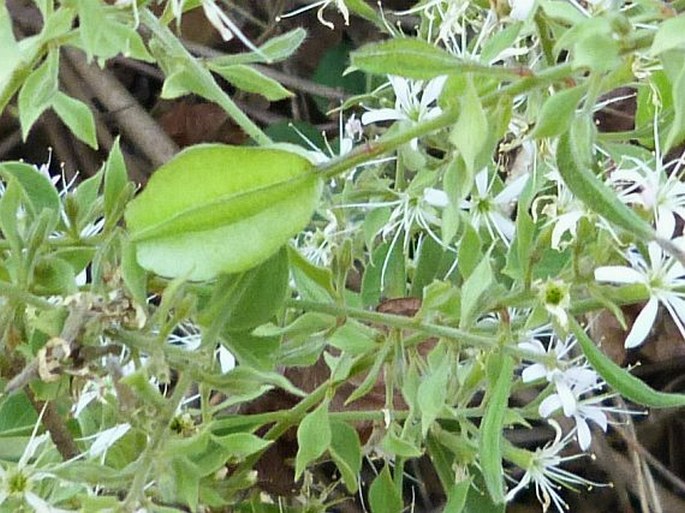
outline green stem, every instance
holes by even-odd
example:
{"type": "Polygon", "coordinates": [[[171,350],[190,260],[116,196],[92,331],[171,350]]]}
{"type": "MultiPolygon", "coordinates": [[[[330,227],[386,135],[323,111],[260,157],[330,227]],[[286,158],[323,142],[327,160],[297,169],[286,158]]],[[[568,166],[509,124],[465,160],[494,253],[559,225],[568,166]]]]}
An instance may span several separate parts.
{"type": "Polygon", "coordinates": [[[7,282],[0,281],[0,297],[5,297],[11,300],[11,301],[24,303],[42,309],[49,310],[57,308],[57,306],[45,300],[33,295],[26,291],[7,282]]]}
{"type": "Polygon", "coordinates": [[[457,340],[473,346],[488,349],[492,349],[498,346],[495,337],[476,335],[460,329],[431,323],[415,318],[366,310],[338,305],[299,300],[286,300],[286,307],[329,314],[339,317],[350,317],[360,320],[384,325],[389,327],[421,331],[427,335],[457,340]]]}
{"type": "MultiPolygon", "coordinates": [[[[262,437],[267,440],[276,440],[282,435],[292,426],[300,422],[311,408],[312,410],[325,396],[331,386],[330,380],[327,380],[277,421],[275,425],[262,437]]],[[[264,449],[248,457],[242,462],[231,476],[229,481],[238,482],[242,481],[247,473],[251,472],[254,466],[261,457],[264,451],[264,449]]]]}
{"type": "Polygon", "coordinates": [[[217,84],[212,76],[210,71],[201,65],[185,48],[174,34],[153,14],[147,9],[140,9],[140,20],[146,25],[166,48],[166,53],[178,59],[184,67],[190,78],[188,80],[193,86],[193,92],[219,104],[244,132],[260,145],[269,145],[273,141],[250,119],[243,112],[217,84]]]}
{"type": "MultiPolygon", "coordinates": [[[[453,106],[435,118],[417,123],[406,130],[399,133],[385,135],[378,140],[357,147],[345,155],[331,160],[319,167],[319,172],[326,178],[332,178],[346,171],[383,155],[414,139],[448,127],[454,124],[458,119],[460,112],[459,106],[453,106]]],[[[570,77],[574,71],[570,63],[564,63],[541,71],[536,74],[532,74],[499,89],[482,97],[481,101],[484,108],[495,104],[502,95],[514,96],[533,89],[546,86],[550,84],[570,77]]]]}
{"type": "Polygon", "coordinates": [[[175,387],[174,393],[168,402],[165,409],[160,414],[161,420],[154,432],[150,435],[150,440],[143,453],[138,461],[137,468],[129,491],[123,503],[122,507],[123,511],[134,511],[143,500],[145,496],[145,487],[148,481],[148,477],[158,455],[159,449],[162,445],[166,437],[169,426],[174,417],[179,406],[183,400],[189,387],[192,382],[192,378],[189,373],[181,373],[175,387]]]}

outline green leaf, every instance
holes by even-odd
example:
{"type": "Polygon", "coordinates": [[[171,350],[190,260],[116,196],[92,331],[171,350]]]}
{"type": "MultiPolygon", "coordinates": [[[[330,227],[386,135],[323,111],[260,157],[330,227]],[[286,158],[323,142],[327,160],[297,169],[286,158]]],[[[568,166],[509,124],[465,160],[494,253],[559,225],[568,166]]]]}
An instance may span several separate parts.
{"type": "Polygon", "coordinates": [[[446,51],[420,39],[408,38],[399,38],[376,43],[367,44],[351,54],[351,62],[352,66],[367,72],[383,75],[391,74],[416,79],[430,79],[439,76],[462,71],[461,62],[454,56],[446,51]]]}
{"type": "Polygon", "coordinates": [[[510,356],[500,353],[501,368],[490,391],[480,429],[479,450],[481,468],[486,487],[494,503],[504,503],[502,456],[501,452],[502,430],[513,377],[514,361],[510,356]]]}
{"type": "MultiPolygon", "coordinates": [[[[189,506],[191,511],[196,511],[199,499],[199,481],[201,477],[196,465],[184,456],[180,456],[173,459],[171,463],[172,482],[175,489],[175,499],[176,499],[189,506]]],[[[161,486],[162,490],[165,486],[161,486]]]]}
{"type": "Polygon", "coordinates": [[[470,224],[465,224],[464,231],[459,243],[458,252],[459,271],[463,279],[467,280],[469,276],[473,273],[478,264],[483,261],[482,242],[474,225],[470,224]]]}
{"type": "Polygon", "coordinates": [[[302,28],[297,28],[284,34],[272,38],[259,47],[259,52],[254,52],[226,55],[214,58],[209,61],[210,67],[217,66],[229,66],[239,64],[244,64],[277,62],[282,61],[288,58],[296,52],[306,38],[306,31],[302,28]]]}
{"type": "Polygon", "coordinates": [[[591,122],[584,119],[578,119],[569,132],[564,133],[559,139],[556,156],[557,166],[560,174],[570,191],[588,207],[609,221],[643,239],[652,240],[656,237],[651,226],[617,198],[616,194],[609,189],[591,170],[594,168],[591,155],[591,136],[587,135],[591,122]]]}
{"type": "Polygon", "coordinates": [[[103,60],[109,59],[119,54],[139,60],[154,62],[154,60],[147,50],[141,37],[133,27],[122,23],[117,20],[117,9],[113,9],[98,0],[80,0],[77,4],[79,15],[79,25],[80,45],[85,51],[90,61],[95,55],[103,60]]]}
{"type": "Polygon", "coordinates": [[[357,493],[358,487],[358,476],[360,472],[362,463],[362,451],[359,436],[356,430],[347,423],[334,421],[336,422],[331,422],[331,441],[329,449],[331,457],[339,470],[344,483],[349,493],[353,494],[357,493]]]}
{"type": "Polygon", "coordinates": [[[447,397],[449,376],[452,362],[445,354],[444,346],[439,345],[431,352],[440,355],[438,367],[430,369],[428,374],[420,384],[418,390],[417,402],[421,410],[421,430],[424,437],[427,435],[429,429],[444,407],[447,397]]]}
{"type": "MultiPolygon", "coordinates": [[[[21,54],[14,36],[13,27],[13,21],[6,7],[5,1],[0,6],[0,92],[4,93],[5,88],[11,81],[14,72],[21,65],[21,54]]],[[[4,109],[4,104],[0,108],[4,109]]]]}
{"type": "Polygon", "coordinates": [[[339,327],[328,337],[327,342],[332,346],[353,356],[359,355],[373,350],[377,345],[375,341],[376,332],[371,328],[352,319],[348,319],[345,324],[339,327]]]}
{"type": "Polygon", "coordinates": [[[209,374],[203,375],[203,379],[207,384],[212,386],[223,392],[227,395],[244,395],[248,397],[249,393],[255,392],[264,387],[269,388],[276,386],[298,397],[304,397],[306,394],[301,390],[296,387],[284,376],[276,372],[261,371],[247,366],[239,366],[228,372],[221,375],[209,374]]]}
{"type": "Polygon", "coordinates": [[[259,337],[252,335],[249,331],[243,332],[228,332],[224,331],[222,334],[224,344],[235,357],[239,364],[252,367],[258,370],[268,371],[274,369],[278,351],[281,345],[280,337],[259,337]]]}
{"type": "Polygon", "coordinates": [[[135,257],[135,247],[127,240],[122,240],[121,255],[121,272],[123,280],[131,295],[140,306],[146,305],[147,299],[147,276],[145,271],[138,263],[135,257]]]}
{"type": "Polygon", "coordinates": [[[288,286],[288,261],[286,249],[282,249],[258,266],[240,274],[222,275],[216,282],[213,296],[205,311],[201,313],[201,323],[207,325],[217,319],[221,322],[224,331],[229,332],[249,331],[260,325],[269,321],[283,304],[288,286]]]}
{"type": "Polygon", "coordinates": [[[503,52],[515,46],[515,43],[524,25],[522,22],[513,22],[500,31],[496,32],[491,36],[487,38],[480,53],[480,60],[485,64],[489,64],[503,52]]]}
{"type": "Polygon", "coordinates": [[[58,192],[48,178],[31,165],[20,162],[5,162],[0,164],[0,172],[4,177],[13,176],[21,186],[29,202],[28,206],[34,216],[39,215],[43,209],[51,210],[56,217],[61,208],[61,203],[58,192]]]}
{"type": "Polygon", "coordinates": [[[10,396],[6,395],[0,403],[0,434],[10,431],[16,434],[17,431],[26,430],[26,434],[30,434],[32,426],[34,426],[37,419],[37,415],[25,393],[21,392],[10,396]]]}
{"type": "Polygon", "coordinates": [[[376,356],[373,364],[371,368],[361,384],[348,397],[345,402],[346,406],[369,393],[377,383],[380,372],[391,349],[391,344],[386,342],[376,356]]]}
{"type": "Polygon", "coordinates": [[[665,393],[654,390],[638,378],[616,364],[601,351],[588,336],[585,331],[575,319],[570,317],[570,328],[577,339],[588,361],[604,380],[626,398],[634,402],[648,407],[659,408],[680,407],[685,406],[685,394],[665,393]]]}
{"type": "Polygon", "coordinates": [[[549,1],[541,2],[541,4],[546,16],[556,21],[560,21],[569,26],[573,26],[583,22],[587,17],[573,5],[563,0],[547,0],[549,1]]]}
{"type": "Polygon", "coordinates": [[[677,16],[666,20],[658,25],[658,30],[654,37],[649,52],[653,57],[667,51],[677,49],[685,49],[685,15],[681,14],[677,16]]]}
{"type": "Polygon", "coordinates": [[[242,459],[250,455],[260,452],[273,443],[273,441],[265,440],[255,435],[248,433],[236,433],[223,436],[213,436],[212,440],[228,451],[231,456],[238,459],[242,459]]]}
{"type": "Polygon", "coordinates": [[[295,481],[299,480],[307,465],[321,456],[330,446],[332,439],[332,435],[328,409],[328,402],[324,401],[314,410],[304,417],[297,430],[298,451],[296,457],[295,481]]]}
{"type": "Polygon", "coordinates": [[[43,256],[35,263],[33,280],[34,278],[33,288],[38,294],[45,295],[59,295],[66,296],[77,292],[74,270],[72,266],[67,262],[61,259],[50,256],[43,256]]]}
{"type": "Polygon", "coordinates": [[[270,101],[278,101],[287,98],[292,97],[293,93],[283,87],[280,83],[249,66],[245,65],[233,65],[229,66],[211,66],[212,71],[216,72],[238,89],[251,93],[260,94],[270,101]]]}
{"type": "Polygon", "coordinates": [[[404,504],[401,496],[394,484],[388,465],[386,464],[381,472],[379,473],[369,489],[369,500],[370,508],[372,513],[401,513],[403,509],[404,504]]]}
{"type": "Polygon", "coordinates": [[[52,107],[60,118],[67,126],[76,137],[93,148],[98,149],[94,119],[91,111],[84,103],[61,92],[57,92],[52,101],[52,107]]]}
{"type": "Polygon", "coordinates": [[[556,93],[546,99],[543,105],[534,128],[530,136],[534,138],[555,137],[566,131],[570,125],[571,121],[574,116],[576,107],[585,93],[587,87],[581,86],[573,87],[556,93]]]}
{"type": "Polygon", "coordinates": [[[452,253],[448,253],[441,245],[430,236],[426,236],[421,239],[417,252],[418,256],[415,270],[413,276],[409,297],[421,297],[425,288],[430,285],[432,281],[438,277],[444,277],[449,268],[445,269],[444,262],[453,259],[452,253]]]}
{"type": "Polygon", "coordinates": [[[493,283],[494,278],[490,264],[490,260],[489,255],[485,255],[463,284],[461,291],[460,327],[463,328],[469,325],[479,313],[478,308],[482,296],[493,283]]]}
{"type": "Polygon", "coordinates": [[[302,297],[302,299],[320,302],[328,302],[336,296],[333,284],[332,272],[329,268],[317,266],[307,259],[296,249],[291,245],[287,245],[290,265],[290,271],[298,292],[302,297]]]}
{"type": "Polygon", "coordinates": [[[442,513],[461,513],[465,506],[468,493],[471,487],[471,479],[466,479],[454,484],[448,493],[448,499],[442,513]]]}
{"type": "Polygon", "coordinates": [[[682,68],[678,74],[672,88],[673,108],[675,113],[675,117],[668,134],[663,150],[667,151],[674,147],[685,139],[685,68],[682,68]]]}
{"type": "Polygon", "coordinates": [[[137,243],[138,262],[145,268],[163,276],[186,276],[192,280],[209,280],[221,273],[238,273],[254,267],[267,259],[307,224],[318,202],[323,181],[312,172],[310,161],[287,151],[252,147],[236,147],[211,144],[187,149],[156,171],[142,193],[127,206],[126,221],[133,241],[137,243]]]}
{"type": "Polygon", "coordinates": [[[125,162],[121,152],[119,139],[117,138],[110,152],[104,168],[104,197],[105,215],[109,218],[115,218],[119,209],[119,205],[122,200],[122,194],[128,182],[128,177],[125,162]]]}
{"type": "Polygon", "coordinates": [[[21,186],[16,178],[11,177],[7,182],[5,192],[0,197],[0,228],[4,237],[9,243],[11,251],[8,260],[14,262],[21,262],[20,257],[21,253],[22,239],[17,224],[18,214],[22,197],[22,190],[21,186]]]}
{"type": "Polygon", "coordinates": [[[19,116],[22,132],[22,137],[25,141],[28,133],[32,126],[40,116],[51,104],[58,90],[59,50],[52,50],[48,55],[45,61],[35,70],[29,75],[19,93],[18,100],[19,116]]]}
{"type": "Polygon", "coordinates": [[[449,137],[450,141],[459,151],[466,164],[469,174],[473,175],[474,170],[474,166],[476,159],[483,148],[488,135],[488,123],[486,115],[475,87],[471,76],[469,74],[466,85],[466,89],[461,99],[461,110],[458,120],[451,132],[449,137]]]}
{"type": "Polygon", "coordinates": [[[386,434],[381,443],[381,447],[385,453],[406,458],[418,458],[424,453],[414,444],[407,440],[400,438],[390,429],[386,434]]]}
{"type": "Polygon", "coordinates": [[[273,324],[265,324],[256,328],[253,333],[255,336],[266,337],[288,335],[292,336],[309,335],[328,330],[336,326],[337,320],[334,316],[315,312],[306,312],[298,317],[291,323],[285,326],[280,326],[273,324]]]}

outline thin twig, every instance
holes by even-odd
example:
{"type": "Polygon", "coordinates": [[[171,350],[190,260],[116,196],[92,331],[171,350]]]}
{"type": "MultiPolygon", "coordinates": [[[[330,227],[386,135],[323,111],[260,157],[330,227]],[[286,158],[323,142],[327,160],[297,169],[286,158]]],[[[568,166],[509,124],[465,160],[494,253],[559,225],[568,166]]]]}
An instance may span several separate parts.
{"type": "MultiPolygon", "coordinates": [[[[337,101],[344,101],[352,96],[338,89],[322,85],[312,81],[297,76],[293,74],[288,74],[260,64],[252,64],[251,66],[256,70],[277,81],[288,88],[337,101]]],[[[193,42],[183,40],[183,43],[190,52],[200,57],[211,58],[222,57],[226,54],[212,48],[193,42]]]]}
{"type": "Polygon", "coordinates": [[[179,151],[178,147],[160,127],[156,121],[139,105],[137,101],[109,71],[99,69],[93,65],[87,63],[85,57],[81,52],[71,49],[65,49],[66,57],[91,88],[100,101],[115,118],[128,138],[148,159],[155,166],[160,166],[169,160],[179,151]]]}
{"type": "Polygon", "coordinates": [[[616,431],[626,443],[628,445],[642,456],[658,473],[681,493],[685,495],[685,481],[682,480],[669,469],[657,458],[653,455],[635,438],[629,435],[626,431],[619,427],[614,425],[613,427],[616,431]]]}

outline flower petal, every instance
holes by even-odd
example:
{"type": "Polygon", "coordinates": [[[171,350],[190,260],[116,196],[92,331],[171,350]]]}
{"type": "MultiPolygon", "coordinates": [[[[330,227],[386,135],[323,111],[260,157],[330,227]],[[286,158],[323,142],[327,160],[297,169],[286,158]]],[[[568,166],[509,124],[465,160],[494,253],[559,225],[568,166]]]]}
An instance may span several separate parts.
{"type": "Polygon", "coordinates": [[[626,339],[625,344],[625,348],[633,348],[642,344],[647,337],[655,321],[658,309],[658,300],[652,296],[633,323],[631,330],[626,339]]]}
{"type": "Polygon", "coordinates": [[[547,376],[547,371],[546,367],[542,364],[536,363],[525,368],[522,372],[522,379],[524,383],[529,383],[545,377],[547,376]]]}
{"type": "Polygon", "coordinates": [[[562,407],[562,404],[558,394],[552,394],[546,398],[540,403],[538,411],[541,417],[546,418],[550,417],[553,413],[562,407]]]}
{"type": "Polygon", "coordinates": [[[584,418],[579,416],[575,416],[574,418],[576,422],[577,430],[577,438],[580,448],[584,451],[590,447],[591,443],[591,432],[589,427],[587,423],[584,418]]]}
{"type": "Polygon", "coordinates": [[[594,274],[595,280],[600,282],[621,283],[645,283],[645,276],[634,269],[626,266],[603,266],[595,269],[594,274]]]}
{"type": "Polygon", "coordinates": [[[370,110],[361,115],[361,120],[362,124],[366,125],[374,123],[381,121],[385,121],[405,119],[405,116],[400,112],[394,109],[388,108],[382,108],[380,109],[376,109],[370,110]]]}

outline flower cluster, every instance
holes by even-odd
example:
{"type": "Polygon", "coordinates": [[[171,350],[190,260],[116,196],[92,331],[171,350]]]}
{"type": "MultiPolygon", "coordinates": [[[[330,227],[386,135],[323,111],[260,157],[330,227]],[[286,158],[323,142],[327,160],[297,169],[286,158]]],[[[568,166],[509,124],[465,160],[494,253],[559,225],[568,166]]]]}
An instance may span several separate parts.
{"type": "Polygon", "coordinates": [[[523,383],[532,383],[543,379],[552,386],[553,392],[539,404],[539,415],[547,419],[560,410],[567,417],[573,419],[576,425],[576,437],[582,450],[589,449],[591,442],[591,433],[588,421],[593,422],[605,432],[608,426],[606,412],[612,408],[601,405],[602,398],[595,397],[595,393],[604,387],[604,383],[582,356],[572,357],[572,351],[576,343],[575,338],[569,337],[565,340],[556,337],[550,328],[536,332],[525,341],[518,344],[519,348],[536,358],[536,362],[525,367],[522,373],[523,383]],[[546,347],[540,339],[544,337],[550,339],[546,347]]]}

